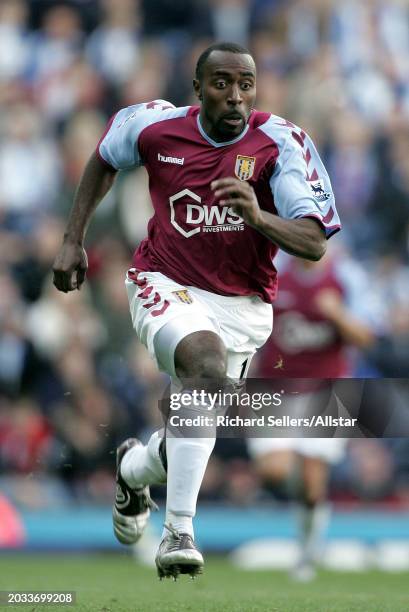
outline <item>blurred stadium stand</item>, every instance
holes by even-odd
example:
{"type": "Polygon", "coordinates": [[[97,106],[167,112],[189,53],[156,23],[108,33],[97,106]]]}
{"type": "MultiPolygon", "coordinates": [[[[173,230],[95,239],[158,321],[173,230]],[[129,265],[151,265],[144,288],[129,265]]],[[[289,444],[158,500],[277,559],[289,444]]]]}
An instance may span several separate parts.
{"type": "MultiPolygon", "coordinates": [[[[216,3],[203,0],[110,0],[92,1],[2,0],[0,7],[0,488],[24,514],[90,505],[106,507],[112,498],[114,454],[117,443],[131,434],[146,438],[159,421],[156,403],[166,380],[158,373],[132,331],[123,279],[134,248],[142,238],[151,212],[144,170],[123,173],[95,216],[86,241],[90,264],[87,284],[80,293],[63,295],[52,287],[50,271],[78,179],[112,112],[125,105],[160,98],[182,105],[194,103],[190,82],[198,53],[213,40],[228,39],[247,44],[254,54],[259,70],[258,108],[282,115],[306,129],[320,148],[333,182],[344,230],[335,240],[363,265],[375,297],[381,305],[383,325],[375,349],[356,360],[356,375],[407,378],[409,364],[409,2],[391,0],[386,4],[357,0],[340,3],[332,0],[220,0],[216,3]]],[[[334,470],[330,497],[336,502],[371,508],[382,502],[391,510],[409,511],[409,440],[352,440],[346,460],[334,470]]],[[[222,441],[210,463],[200,499],[247,508],[272,499],[258,484],[241,441],[222,441]]]]}

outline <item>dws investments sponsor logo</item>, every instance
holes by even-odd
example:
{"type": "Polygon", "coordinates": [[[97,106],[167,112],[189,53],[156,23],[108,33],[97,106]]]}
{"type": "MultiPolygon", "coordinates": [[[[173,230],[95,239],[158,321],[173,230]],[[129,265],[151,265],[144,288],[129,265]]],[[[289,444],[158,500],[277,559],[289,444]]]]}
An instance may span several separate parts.
{"type": "Polygon", "coordinates": [[[200,232],[207,233],[223,232],[228,231],[244,231],[244,225],[243,218],[234,212],[232,208],[225,206],[202,204],[201,197],[188,189],[184,189],[169,198],[171,213],[171,223],[184,237],[188,238],[200,232]]]}

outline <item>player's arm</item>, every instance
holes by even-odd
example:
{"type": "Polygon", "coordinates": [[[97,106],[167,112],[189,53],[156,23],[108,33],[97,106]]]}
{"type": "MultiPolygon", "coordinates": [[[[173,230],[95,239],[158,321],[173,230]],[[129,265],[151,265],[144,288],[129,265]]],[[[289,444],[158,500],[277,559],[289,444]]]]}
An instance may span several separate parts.
{"type": "Polygon", "coordinates": [[[383,310],[373,291],[367,275],[357,262],[349,259],[348,254],[344,252],[341,256],[334,260],[334,271],[340,287],[342,287],[342,292],[329,288],[321,290],[316,297],[316,305],[322,314],[332,322],[345,342],[364,350],[370,349],[376,342],[383,325],[383,310]]]}
{"type": "Polygon", "coordinates": [[[111,118],[94,154],[90,158],[79,185],[64,236],[63,246],[57,256],[53,267],[54,273],[54,283],[57,289],[66,292],[79,289],[84,281],[87,268],[87,257],[83,245],[85,234],[93,213],[99,203],[112,186],[117,171],[135,168],[143,163],[139,149],[139,137],[144,128],[163,117],[162,112],[180,112],[171,104],[162,100],[157,100],[152,102],[138,104],[122,109],[111,118]]]}
{"type": "Polygon", "coordinates": [[[77,190],[64,235],[63,244],[53,264],[54,284],[60,291],[67,292],[80,288],[84,281],[88,265],[86,252],[83,245],[86,232],[93,213],[100,202],[112,186],[116,175],[116,170],[100,160],[95,152],[89,160],[87,164],[77,190]]]}
{"type": "Polygon", "coordinates": [[[289,130],[285,127],[277,127],[272,119],[271,129],[286,130],[280,149],[280,154],[274,161],[274,167],[269,182],[277,214],[261,210],[254,189],[245,181],[239,181],[235,178],[226,178],[212,183],[216,198],[220,198],[220,204],[231,206],[246,222],[268,238],[286,252],[310,260],[319,260],[326,252],[326,239],[341,228],[336,210],[334,197],[328,175],[316,149],[309,136],[294,129],[289,130]]]}
{"type": "Polygon", "coordinates": [[[296,256],[315,261],[320,259],[326,251],[326,236],[324,230],[314,218],[286,219],[260,209],[254,189],[246,182],[231,177],[213,181],[211,187],[214,191],[216,197],[221,205],[232,207],[235,213],[241,216],[246,223],[264,235],[286,252],[296,256]]]}
{"type": "Polygon", "coordinates": [[[366,324],[353,315],[353,314],[343,302],[341,295],[336,291],[332,289],[325,289],[318,294],[315,301],[318,308],[323,315],[332,322],[345,342],[361,349],[367,349],[371,347],[375,341],[376,337],[371,327],[366,324]]]}

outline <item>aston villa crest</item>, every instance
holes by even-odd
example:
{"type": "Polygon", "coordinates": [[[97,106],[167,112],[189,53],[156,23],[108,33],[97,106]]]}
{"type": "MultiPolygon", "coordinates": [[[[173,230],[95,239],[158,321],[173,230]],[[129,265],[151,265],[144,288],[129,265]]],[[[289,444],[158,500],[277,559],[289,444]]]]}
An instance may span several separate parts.
{"type": "Polygon", "coordinates": [[[187,289],[183,289],[183,290],[174,291],[172,292],[179,300],[180,301],[186,304],[190,304],[193,303],[193,299],[187,289]]]}
{"type": "Polygon", "coordinates": [[[235,166],[235,176],[242,181],[248,180],[253,176],[256,162],[256,157],[245,156],[241,155],[237,155],[235,166]]]}

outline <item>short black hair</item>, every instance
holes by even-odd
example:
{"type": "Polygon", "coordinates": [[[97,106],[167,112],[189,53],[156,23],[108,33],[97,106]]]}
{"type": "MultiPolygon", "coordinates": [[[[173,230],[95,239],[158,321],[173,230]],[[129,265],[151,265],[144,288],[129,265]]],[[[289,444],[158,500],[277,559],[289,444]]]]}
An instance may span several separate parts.
{"type": "Polygon", "coordinates": [[[205,49],[199,57],[196,65],[195,74],[196,79],[200,81],[203,75],[203,69],[206,62],[210,54],[214,51],[224,51],[239,54],[246,54],[252,56],[249,50],[243,46],[236,43],[228,42],[221,42],[213,44],[205,49]]]}

